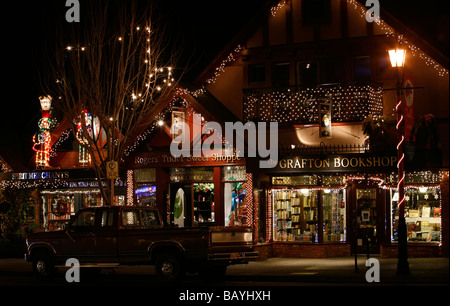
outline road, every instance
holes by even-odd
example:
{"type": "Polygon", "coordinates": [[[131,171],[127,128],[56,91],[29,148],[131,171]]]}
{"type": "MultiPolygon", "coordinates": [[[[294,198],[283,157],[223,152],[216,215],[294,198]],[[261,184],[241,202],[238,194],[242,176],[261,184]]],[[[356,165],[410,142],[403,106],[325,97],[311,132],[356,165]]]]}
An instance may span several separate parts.
{"type": "Polygon", "coordinates": [[[366,276],[368,269],[365,265],[366,258],[361,256],[357,262],[358,272],[355,272],[355,262],[353,257],[319,259],[281,258],[272,258],[243,265],[230,266],[224,280],[220,282],[205,281],[196,275],[188,275],[182,284],[161,287],[157,279],[152,266],[122,266],[111,269],[103,269],[99,275],[90,276],[81,271],[79,283],[67,283],[65,277],[66,269],[60,270],[54,280],[45,282],[37,280],[31,270],[31,264],[26,262],[22,259],[0,259],[0,292],[26,288],[27,292],[67,292],[73,294],[74,290],[80,294],[97,290],[117,295],[116,288],[120,288],[121,293],[127,292],[163,294],[174,302],[180,302],[180,298],[186,298],[194,293],[205,294],[204,299],[207,292],[214,292],[214,299],[223,302],[231,302],[231,300],[224,301],[223,298],[232,298],[235,290],[234,302],[252,302],[256,298],[267,297],[268,293],[271,300],[278,300],[289,299],[297,294],[320,294],[322,299],[330,298],[332,300],[336,298],[329,294],[321,295],[322,292],[334,292],[340,296],[344,293],[365,292],[365,290],[394,290],[408,286],[413,292],[415,288],[439,295],[449,286],[449,258],[415,258],[409,259],[411,275],[400,277],[396,275],[396,259],[377,258],[380,265],[379,282],[367,283],[366,276]],[[239,300],[239,293],[251,294],[243,300],[239,300]]]}

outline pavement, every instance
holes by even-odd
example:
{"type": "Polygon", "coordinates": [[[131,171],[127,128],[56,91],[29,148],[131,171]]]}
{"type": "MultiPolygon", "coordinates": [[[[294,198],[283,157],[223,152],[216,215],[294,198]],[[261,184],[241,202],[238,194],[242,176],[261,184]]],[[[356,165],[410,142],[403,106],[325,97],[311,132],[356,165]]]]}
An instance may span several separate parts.
{"type": "MultiPolygon", "coordinates": [[[[397,258],[391,258],[369,257],[375,262],[366,267],[366,256],[358,256],[355,271],[355,257],[321,258],[271,258],[239,265],[229,266],[223,283],[203,283],[194,276],[188,276],[185,283],[190,285],[211,286],[231,285],[244,286],[336,286],[349,285],[353,286],[376,285],[385,285],[394,286],[399,285],[449,286],[449,258],[409,258],[410,276],[400,276],[396,274],[397,258]]],[[[21,277],[32,281],[31,264],[20,258],[12,258],[10,259],[0,259],[0,286],[17,285],[21,285],[21,277]]],[[[154,276],[154,266],[120,266],[113,269],[102,269],[102,275],[113,275],[117,277],[126,276],[143,277],[150,275],[154,276]]]]}
{"type": "Polygon", "coordinates": [[[355,257],[325,258],[271,258],[246,264],[230,266],[223,281],[204,281],[197,275],[188,275],[185,281],[178,285],[160,286],[153,266],[122,266],[102,270],[100,274],[91,279],[82,275],[80,283],[68,283],[65,279],[65,270],[60,271],[55,279],[49,282],[38,281],[31,270],[31,264],[20,258],[0,259],[0,295],[5,296],[11,295],[32,301],[45,294],[52,300],[66,300],[84,302],[88,300],[93,303],[94,299],[104,304],[134,297],[156,299],[168,305],[189,304],[197,305],[206,304],[229,304],[282,305],[299,305],[316,301],[321,305],[331,305],[345,301],[346,305],[386,304],[390,305],[398,303],[407,304],[432,298],[437,301],[444,296],[449,286],[449,258],[409,258],[410,276],[397,276],[397,258],[370,257],[375,263],[365,267],[367,257],[358,255],[355,271],[355,257]]]}

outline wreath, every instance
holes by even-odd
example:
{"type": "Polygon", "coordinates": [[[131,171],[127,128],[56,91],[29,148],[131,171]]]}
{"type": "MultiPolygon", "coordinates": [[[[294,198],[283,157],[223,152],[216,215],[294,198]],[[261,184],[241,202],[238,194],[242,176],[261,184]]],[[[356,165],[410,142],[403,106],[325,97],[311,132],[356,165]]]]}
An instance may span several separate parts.
{"type": "Polygon", "coordinates": [[[53,213],[56,215],[60,216],[66,214],[68,209],[68,203],[65,201],[61,199],[59,199],[53,207],[53,213]]]}

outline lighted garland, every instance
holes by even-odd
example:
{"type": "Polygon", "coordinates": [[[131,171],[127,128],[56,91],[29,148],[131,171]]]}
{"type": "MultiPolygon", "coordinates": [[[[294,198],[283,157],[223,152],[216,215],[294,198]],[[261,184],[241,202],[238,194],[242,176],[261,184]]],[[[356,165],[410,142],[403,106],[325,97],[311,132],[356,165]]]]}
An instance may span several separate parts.
{"type": "Polygon", "coordinates": [[[331,87],[322,87],[301,89],[297,87],[288,88],[287,90],[275,91],[268,89],[255,89],[247,90],[244,96],[244,120],[253,120],[256,118],[263,121],[292,122],[319,122],[318,113],[319,99],[324,98],[328,99],[332,102],[333,121],[337,122],[356,121],[361,121],[369,115],[382,115],[383,109],[382,90],[381,86],[371,84],[367,85],[347,84],[349,85],[338,85],[331,87]]]}
{"type": "MultiPolygon", "coordinates": [[[[413,56],[417,56],[424,61],[427,66],[431,66],[433,69],[437,71],[439,76],[449,76],[449,71],[443,67],[438,63],[426,54],[418,47],[406,40],[403,35],[394,33],[396,32],[384,21],[380,18],[374,20],[376,23],[387,36],[391,36],[395,38],[401,45],[405,45],[410,51],[413,56]]],[[[360,17],[365,19],[366,17],[367,8],[362,5],[355,0],[347,0],[348,5],[349,4],[359,13],[360,17]]]]}
{"type": "Polygon", "coordinates": [[[271,14],[274,18],[277,15],[278,11],[286,5],[286,0],[284,0],[280,1],[277,5],[274,6],[270,9],[271,13],[271,14]]]}

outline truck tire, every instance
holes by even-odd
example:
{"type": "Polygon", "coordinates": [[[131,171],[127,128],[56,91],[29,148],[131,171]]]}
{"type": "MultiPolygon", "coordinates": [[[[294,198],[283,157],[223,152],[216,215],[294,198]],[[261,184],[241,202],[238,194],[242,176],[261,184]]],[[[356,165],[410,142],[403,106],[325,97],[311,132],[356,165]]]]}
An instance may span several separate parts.
{"type": "Polygon", "coordinates": [[[49,280],[53,278],[55,276],[56,272],[53,259],[52,258],[48,252],[42,251],[38,251],[32,258],[32,265],[33,271],[39,280],[49,280]]]}
{"type": "Polygon", "coordinates": [[[155,271],[158,278],[161,282],[166,283],[176,283],[182,281],[185,275],[185,270],[182,261],[180,257],[172,253],[161,253],[157,258],[155,264],[155,271]]]}

